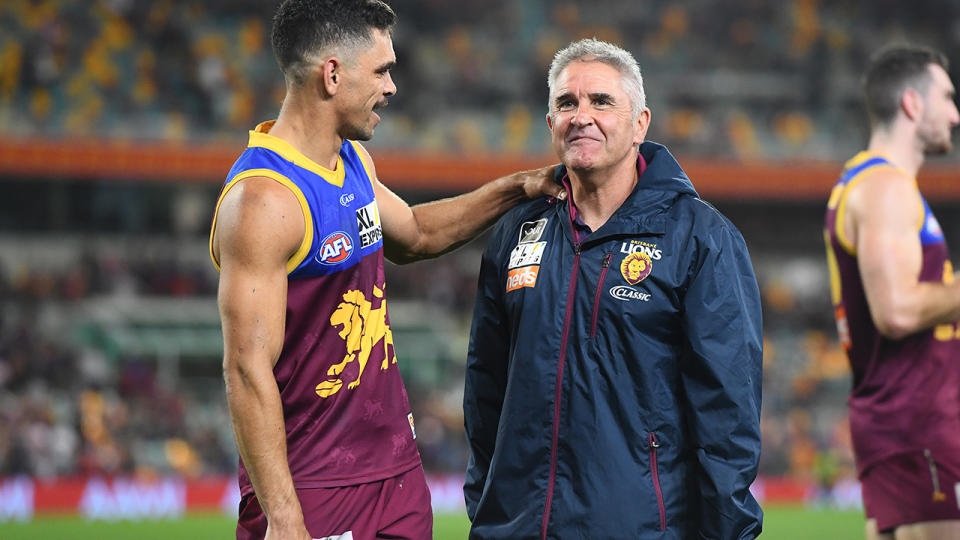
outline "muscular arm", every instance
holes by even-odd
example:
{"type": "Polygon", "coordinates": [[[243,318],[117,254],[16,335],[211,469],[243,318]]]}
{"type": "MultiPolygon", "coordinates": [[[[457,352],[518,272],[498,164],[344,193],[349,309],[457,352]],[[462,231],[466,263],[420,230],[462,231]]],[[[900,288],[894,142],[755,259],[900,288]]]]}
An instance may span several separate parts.
{"type": "Polygon", "coordinates": [[[883,170],[875,173],[852,188],[847,201],[850,238],[856,248],[859,268],[872,318],[879,332],[890,339],[898,339],[940,324],[960,319],[960,281],[950,284],[918,281],[923,259],[917,225],[922,217],[922,206],[914,182],[892,171],[883,170]]]}
{"type": "Polygon", "coordinates": [[[401,264],[438,256],[452,250],[469,241],[492,224],[507,210],[522,200],[547,195],[563,198],[561,187],[552,181],[555,166],[514,173],[489,182],[473,191],[459,196],[422,204],[412,207],[377,180],[371,157],[364,151],[362,157],[373,175],[374,191],[382,222],[384,237],[385,256],[394,263],[401,264]]]}
{"type": "Polygon", "coordinates": [[[214,252],[221,266],[218,298],[224,338],[224,375],[227,399],[238,449],[258,499],[268,520],[267,538],[309,538],[288,465],[285,426],[279,391],[272,371],[281,351],[284,331],[287,287],[286,262],[299,246],[304,234],[304,222],[300,208],[293,194],[285,187],[270,179],[250,177],[227,193],[219,206],[214,242],[214,252]]]}

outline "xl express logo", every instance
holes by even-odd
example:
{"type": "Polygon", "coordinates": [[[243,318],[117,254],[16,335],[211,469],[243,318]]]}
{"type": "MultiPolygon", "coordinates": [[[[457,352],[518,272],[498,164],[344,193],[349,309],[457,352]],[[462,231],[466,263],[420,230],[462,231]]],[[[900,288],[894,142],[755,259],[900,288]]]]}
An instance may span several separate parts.
{"type": "Polygon", "coordinates": [[[354,246],[348,234],[342,231],[337,231],[327,236],[322,242],[315,259],[322,264],[329,265],[334,265],[344,261],[350,256],[354,249],[354,246]]]}
{"type": "Polygon", "coordinates": [[[382,236],[382,227],[376,201],[374,201],[356,211],[357,226],[362,249],[375,244],[381,240],[382,236]]]}

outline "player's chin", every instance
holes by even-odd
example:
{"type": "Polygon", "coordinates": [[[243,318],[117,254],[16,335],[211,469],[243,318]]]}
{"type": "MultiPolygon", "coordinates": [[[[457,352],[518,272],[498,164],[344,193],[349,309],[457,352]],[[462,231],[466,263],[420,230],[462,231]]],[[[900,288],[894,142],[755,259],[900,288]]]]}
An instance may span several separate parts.
{"type": "Polygon", "coordinates": [[[953,145],[951,139],[945,139],[945,140],[929,145],[926,150],[926,155],[941,155],[949,153],[953,149],[953,145]]]}
{"type": "Polygon", "coordinates": [[[368,141],[372,139],[375,129],[375,124],[366,126],[357,127],[350,131],[345,138],[347,139],[361,141],[368,141]]]}

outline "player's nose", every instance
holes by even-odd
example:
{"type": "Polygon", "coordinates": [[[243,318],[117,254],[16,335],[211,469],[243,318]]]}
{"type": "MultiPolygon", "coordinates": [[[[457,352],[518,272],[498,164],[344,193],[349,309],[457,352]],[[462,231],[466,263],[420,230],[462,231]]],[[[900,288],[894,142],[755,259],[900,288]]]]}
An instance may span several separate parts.
{"type": "Polygon", "coordinates": [[[384,90],[384,96],[389,97],[395,95],[397,91],[397,88],[389,72],[386,74],[386,78],[384,90]]]}

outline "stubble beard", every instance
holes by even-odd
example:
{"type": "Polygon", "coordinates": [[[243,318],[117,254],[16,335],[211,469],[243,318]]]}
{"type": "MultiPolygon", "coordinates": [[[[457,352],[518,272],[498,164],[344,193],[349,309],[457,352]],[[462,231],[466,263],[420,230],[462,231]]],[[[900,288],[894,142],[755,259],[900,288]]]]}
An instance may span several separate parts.
{"type": "Polygon", "coordinates": [[[929,156],[943,155],[949,153],[953,147],[952,141],[949,133],[945,138],[937,139],[926,137],[924,139],[924,155],[929,156]]]}

